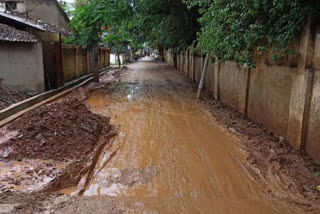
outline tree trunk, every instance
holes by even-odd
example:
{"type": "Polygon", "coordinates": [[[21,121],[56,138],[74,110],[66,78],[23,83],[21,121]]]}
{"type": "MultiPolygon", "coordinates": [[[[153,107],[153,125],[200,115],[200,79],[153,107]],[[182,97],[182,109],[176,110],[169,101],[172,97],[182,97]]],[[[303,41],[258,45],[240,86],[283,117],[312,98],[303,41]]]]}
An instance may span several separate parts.
{"type": "Polygon", "coordinates": [[[90,56],[91,67],[90,65],[93,75],[93,81],[95,82],[99,82],[99,74],[98,57],[98,47],[99,46],[95,45],[91,48],[90,52],[91,58],[90,56]]]}
{"type": "Polygon", "coordinates": [[[133,48],[131,49],[132,55],[132,60],[136,60],[135,51],[135,49],[133,48]]]}
{"type": "Polygon", "coordinates": [[[201,77],[199,84],[197,95],[197,99],[199,99],[200,98],[202,89],[203,89],[205,77],[207,72],[208,62],[209,64],[210,54],[212,52],[208,52],[206,55],[205,61],[203,67],[203,69],[201,77]]]}
{"type": "Polygon", "coordinates": [[[121,68],[121,66],[120,53],[118,49],[117,52],[118,60],[119,68],[121,68]]]}

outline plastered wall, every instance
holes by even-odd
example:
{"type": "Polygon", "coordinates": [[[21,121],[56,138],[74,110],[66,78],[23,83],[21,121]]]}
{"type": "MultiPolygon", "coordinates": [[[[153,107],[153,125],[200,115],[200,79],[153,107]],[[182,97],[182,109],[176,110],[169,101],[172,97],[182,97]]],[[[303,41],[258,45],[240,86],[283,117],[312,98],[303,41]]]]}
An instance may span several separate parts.
{"type": "Polygon", "coordinates": [[[36,43],[5,42],[0,43],[0,78],[4,78],[4,84],[14,88],[26,90],[41,92],[45,90],[44,79],[43,65],[42,46],[40,42],[36,43]]]}
{"type": "MultiPolygon", "coordinates": [[[[233,62],[221,62],[209,63],[207,74],[205,81],[205,87],[212,92],[214,98],[233,107],[233,108],[246,115],[253,120],[264,125],[269,130],[278,135],[285,137],[294,148],[305,150],[320,164],[320,55],[320,29],[312,25],[309,19],[305,25],[300,37],[299,41],[295,44],[297,55],[293,57],[289,57],[281,58],[279,62],[274,62],[269,54],[255,57],[256,64],[256,68],[252,69],[237,64],[233,62]],[[312,31],[309,29],[319,29],[312,31]]],[[[202,70],[203,61],[203,56],[195,56],[190,53],[183,58],[189,62],[184,62],[184,65],[189,65],[188,74],[189,78],[199,83],[202,70]]],[[[174,53],[170,50],[166,50],[164,55],[165,61],[174,66],[174,53]]],[[[182,60],[177,58],[177,69],[183,69],[178,63],[182,60]]]]}

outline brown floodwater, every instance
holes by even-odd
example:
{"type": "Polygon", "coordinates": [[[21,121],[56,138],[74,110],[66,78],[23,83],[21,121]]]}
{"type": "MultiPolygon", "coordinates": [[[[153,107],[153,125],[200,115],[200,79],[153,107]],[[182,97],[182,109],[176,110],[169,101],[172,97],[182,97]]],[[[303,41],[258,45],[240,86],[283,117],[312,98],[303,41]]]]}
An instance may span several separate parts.
{"type": "MultiPolygon", "coordinates": [[[[183,77],[173,72],[164,64],[152,62],[141,62],[130,65],[128,70],[118,75],[118,82],[92,91],[86,103],[93,112],[111,117],[111,123],[120,125],[120,134],[112,140],[112,143],[102,150],[92,172],[83,177],[77,187],[66,189],[62,191],[66,194],[112,198],[112,200],[125,201],[130,212],[163,213],[252,213],[257,214],[268,213],[302,213],[289,206],[268,196],[259,182],[245,164],[247,156],[246,152],[241,149],[243,142],[221,127],[216,120],[193,99],[183,77]]],[[[108,76],[102,76],[102,82],[106,83],[108,76]]]]}

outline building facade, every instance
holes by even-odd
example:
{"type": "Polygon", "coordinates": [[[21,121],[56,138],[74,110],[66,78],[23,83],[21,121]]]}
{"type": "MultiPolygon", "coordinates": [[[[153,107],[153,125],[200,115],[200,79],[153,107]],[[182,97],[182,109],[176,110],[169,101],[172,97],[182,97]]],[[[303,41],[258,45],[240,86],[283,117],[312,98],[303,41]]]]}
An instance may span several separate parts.
{"type": "Polygon", "coordinates": [[[41,21],[45,23],[50,23],[62,28],[69,29],[69,19],[65,12],[57,1],[58,0],[0,0],[0,12],[9,12],[16,15],[27,18],[37,21],[41,21]]]}

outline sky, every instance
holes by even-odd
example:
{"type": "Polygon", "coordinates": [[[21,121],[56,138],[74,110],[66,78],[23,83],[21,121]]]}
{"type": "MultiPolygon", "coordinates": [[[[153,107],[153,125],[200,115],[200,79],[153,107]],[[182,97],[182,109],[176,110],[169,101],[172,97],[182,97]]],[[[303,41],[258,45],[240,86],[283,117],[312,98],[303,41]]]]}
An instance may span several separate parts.
{"type": "Polygon", "coordinates": [[[64,0],[65,2],[70,3],[74,3],[76,1],[74,0],[64,0]]]}

